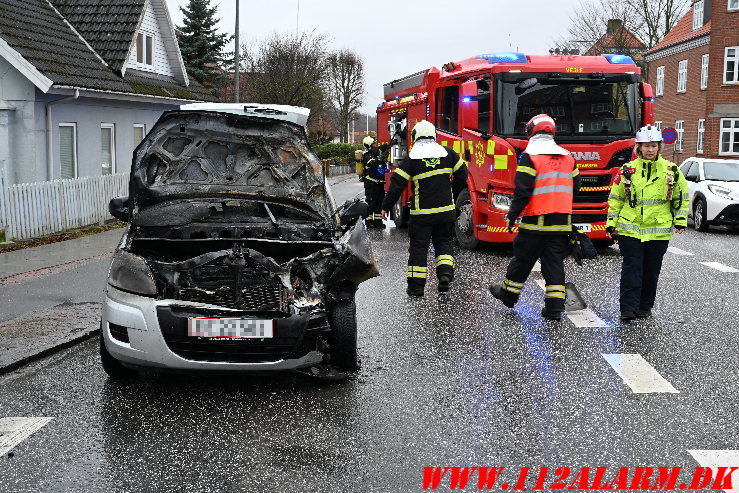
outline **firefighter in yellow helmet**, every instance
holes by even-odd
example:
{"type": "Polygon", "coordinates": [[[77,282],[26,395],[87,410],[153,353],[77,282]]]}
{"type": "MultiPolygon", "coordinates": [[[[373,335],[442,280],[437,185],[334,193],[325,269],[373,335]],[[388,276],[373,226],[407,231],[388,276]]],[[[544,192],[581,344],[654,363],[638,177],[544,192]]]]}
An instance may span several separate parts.
{"type": "Polygon", "coordinates": [[[366,224],[368,228],[384,228],[381,212],[381,207],[385,194],[385,174],[388,168],[387,163],[387,151],[381,151],[376,144],[375,138],[371,136],[367,136],[362,141],[365,149],[362,160],[363,166],[363,178],[365,193],[365,198],[369,206],[369,212],[366,218],[366,224]]]}
{"type": "Polygon", "coordinates": [[[407,279],[407,293],[411,296],[423,296],[427,275],[427,256],[430,242],[433,242],[436,259],[435,264],[438,283],[438,292],[443,293],[449,291],[454,275],[455,264],[453,246],[454,222],[456,218],[454,198],[467,184],[467,165],[454,150],[436,143],[436,129],[430,122],[422,120],[415,125],[411,133],[413,145],[409,153],[392,174],[388,191],[382,204],[382,217],[386,219],[388,210],[396,203],[409,181],[413,184],[414,194],[411,209],[411,216],[408,230],[410,239],[407,279]]]}

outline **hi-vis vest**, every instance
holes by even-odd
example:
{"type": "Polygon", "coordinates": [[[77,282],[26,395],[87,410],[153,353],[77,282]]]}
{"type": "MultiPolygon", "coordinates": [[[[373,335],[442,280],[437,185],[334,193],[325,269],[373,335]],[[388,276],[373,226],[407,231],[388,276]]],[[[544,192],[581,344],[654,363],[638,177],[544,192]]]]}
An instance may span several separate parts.
{"type": "Polygon", "coordinates": [[[573,209],[573,173],[575,165],[574,158],[570,155],[531,155],[530,158],[536,171],[533,193],[527,205],[522,212],[522,216],[531,216],[555,213],[562,213],[571,214],[573,209]]]}

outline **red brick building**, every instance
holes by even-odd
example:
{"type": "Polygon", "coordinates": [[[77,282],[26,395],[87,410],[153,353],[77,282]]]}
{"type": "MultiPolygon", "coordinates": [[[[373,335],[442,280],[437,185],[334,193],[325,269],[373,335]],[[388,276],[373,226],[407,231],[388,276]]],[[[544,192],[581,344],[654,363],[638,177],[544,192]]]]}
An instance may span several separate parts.
{"type": "Polygon", "coordinates": [[[665,157],[679,164],[688,157],[739,158],[739,0],[694,0],[690,9],[678,22],[665,38],[646,53],[646,60],[649,64],[649,82],[655,90],[655,120],[661,128],[672,127],[678,131],[678,140],[674,146],[667,145],[664,153],[665,157]]]}

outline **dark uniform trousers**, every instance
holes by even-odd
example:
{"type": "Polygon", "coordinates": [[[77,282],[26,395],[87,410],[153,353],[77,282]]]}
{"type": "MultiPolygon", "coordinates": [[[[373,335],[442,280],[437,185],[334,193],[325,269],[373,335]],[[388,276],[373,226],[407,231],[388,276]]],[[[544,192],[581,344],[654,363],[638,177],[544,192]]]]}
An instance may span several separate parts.
{"type": "Polygon", "coordinates": [[[409,235],[410,241],[409,248],[408,275],[407,279],[409,287],[416,287],[423,288],[426,282],[427,274],[427,256],[430,242],[433,243],[435,254],[435,263],[437,279],[446,274],[452,281],[454,272],[453,244],[454,222],[444,222],[432,224],[419,224],[411,220],[409,227],[409,235]]]}
{"type": "Polygon", "coordinates": [[[535,234],[520,230],[513,242],[513,251],[514,257],[509,265],[503,285],[504,295],[513,301],[517,301],[524,284],[537,260],[541,259],[541,271],[546,284],[545,307],[548,311],[564,311],[565,299],[565,279],[564,260],[570,252],[569,235],[535,234]]]}
{"type": "Polygon", "coordinates": [[[384,186],[384,182],[376,183],[365,177],[364,183],[365,195],[365,199],[369,207],[367,220],[372,220],[381,222],[382,203],[385,195],[384,186]]]}
{"type": "Polygon", "coordinates": [[[652,309],[655,303],[657,286],[663,259],[668,247],[669,240],[652,240],[643,242],[639,239],[625,236],[619,236],[619,249],[623,259],[621,274],[620,295],[620,308],[621,312],[642,310],[646,311],[652,309]]]}

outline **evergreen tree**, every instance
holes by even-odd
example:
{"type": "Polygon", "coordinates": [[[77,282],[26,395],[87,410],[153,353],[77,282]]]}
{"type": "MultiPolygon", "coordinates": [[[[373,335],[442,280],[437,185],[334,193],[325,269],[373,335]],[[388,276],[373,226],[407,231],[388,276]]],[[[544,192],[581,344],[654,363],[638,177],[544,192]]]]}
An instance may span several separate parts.
{"type": "Polygon", "coordinates": [[[176,27],[180,32],[178,39],[184,63],[188,74],[199,82],[210,87],[216,87],[224,84],[226,78],[221,66],[230,63],[229,54],[223,51],[225,45],[234,38],[226,34],[218,33],[215,27],[218,21],[215,17],[217,7],[210,7],[210,0],[189,0],[188,6],[179,8],[184,15],[183,26],[176,27]]]}

